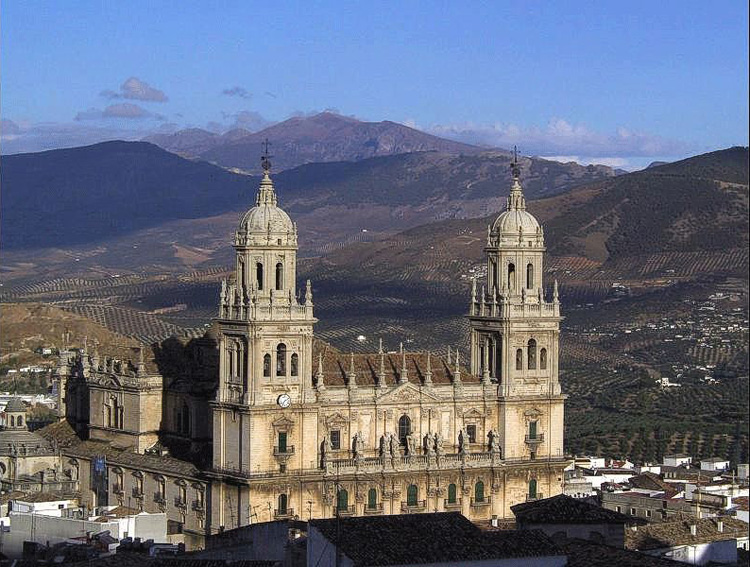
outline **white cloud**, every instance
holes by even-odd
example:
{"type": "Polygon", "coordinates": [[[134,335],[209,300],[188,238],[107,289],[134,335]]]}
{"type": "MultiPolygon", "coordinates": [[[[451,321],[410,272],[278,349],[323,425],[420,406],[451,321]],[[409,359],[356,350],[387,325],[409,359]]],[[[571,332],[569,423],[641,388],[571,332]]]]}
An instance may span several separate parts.
{"type": "Polygon", "coordinates": [[[620,128],[613,133],[604,133],[595,131],[582,124],[574,124],[559,117],[549,121],[546,127],[524,127],[514,124],[478,124],[472,123],[437,125],[424,129],[433,134],[469,143],[493,147],[510,148],[517,144],[524,155],[555,156],[584,156],[606,159],[653,156],[670,156],[684,155],[697,149],[686,143],[647,133],[633,131],[625,128],[620,128]]]}
{"type": "Polygon", "coordinates": [[[222,94],[227,96],[243,98],[244,99],[248,99],[252,98],[252,94],[242,87],[238,86],[233,87],[228,89],[223,89],[222,94]]]}
{"type": "Polygon", "coordinates": [[[120,91],[116,92],[108,89],[101,92],[100,95],[109,99],[127,99],[154,102],[166,102],[168,99],[164,92],[151,86],[147,83],[136,77],[129,77],[120,87],[120,91]]]}
{"type": "Polygon", "coordinates": [[[99,120],[111,118],[138,119],[153,117],[160,121],[164,121],[165,117],[159,114],[154,114],[137,105],[130,103],[118,103],[107,106],[104,110],[93,108],[78,112],[74,118],[75,121],[99,120]]]}
{"type": "Polygon", "coordinates": [[[110,140],[138,140],[144,136],[144,130],[123,127],[118,123],[106,125],[92,124],[76,122],[68,123],[44,123],[24,124],[12,139],[3,139],[2,154],[12,154],[28,152],[34,152],[61,148],[83,146],[110,140]]]}
{"type": "Polygon", "coordinates": [[[103,116],[106,118],[119,118],[136,119],[145,118],[151,116],[151,113],[139,106],[131,103],[119,103],[108,106],[104,109],[103,116]]]}

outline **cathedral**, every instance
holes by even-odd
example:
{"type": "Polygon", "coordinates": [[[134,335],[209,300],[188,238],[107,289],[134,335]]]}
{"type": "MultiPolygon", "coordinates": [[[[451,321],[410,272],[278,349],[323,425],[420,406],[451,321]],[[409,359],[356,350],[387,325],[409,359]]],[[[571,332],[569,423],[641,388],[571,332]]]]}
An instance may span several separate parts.
{"type": "Polygon", "coordinates": [[[299,291],[296,274],[297,226],[277,203],[268,157],[263,158],[263,175],[254,205],[241,219],[234,236],[235,262],[233,276],[221,283],[217,313],[210,329],[200,338],[169,339],[146,350],[101,354],[96,346],[62,354],[56,377],[61,421],[40,431],[58,450],[62,477],[76,480],[86,506],[118,504],[141,510],[167,512],[170,533],[182,537],[189,548],[201,548],[206,535],[252,523],[291,518],[307,519],[357,515],[458,511],[475,521],[512,517],[511,505],[562,493],[563,469],[569,462],[563,452],[564,399],[558,379],[560,307],[556,282],[550,301],[544,292],[544,232],[535,217],[527,212],[516,159],[506,208],[488,228],[486,247],[487,280],[473,283],[467,309],[470,326],[470,353],[447,349],[448,355],[404,350],[344,354],[314,338],[314,292],[310,280],[299,291]]]}

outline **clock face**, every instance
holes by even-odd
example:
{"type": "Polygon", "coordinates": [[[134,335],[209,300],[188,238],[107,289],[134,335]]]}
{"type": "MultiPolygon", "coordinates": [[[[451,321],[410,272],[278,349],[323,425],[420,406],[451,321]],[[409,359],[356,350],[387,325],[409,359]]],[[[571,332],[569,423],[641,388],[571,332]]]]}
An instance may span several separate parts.
{"type": "Polygon", "coordinates": [[[288,408],[291,404],[291,397],[287,394],[281,394],[277,399],[277,403],[280,407],[284,408],[288,408]]]}

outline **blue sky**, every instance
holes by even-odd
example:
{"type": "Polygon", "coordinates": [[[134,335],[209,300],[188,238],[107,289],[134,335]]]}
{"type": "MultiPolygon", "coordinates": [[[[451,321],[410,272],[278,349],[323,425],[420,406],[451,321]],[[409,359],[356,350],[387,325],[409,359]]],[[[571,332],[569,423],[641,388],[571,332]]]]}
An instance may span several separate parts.
{"type": "Polygon", "coordinates": [[[748,14],[746,2],[435,2],[184,2],[100,1],[52,2],[9,0],[3,2],[0,61],[4,153],[83,144],[111,138],[137,139],[151,132],[198,126],[220,132],[236,126],[257,129],[290,116],[329,109],[364,120],[392,120],[447,137],[501,147],[518,144],[522,152],[634,167],[658,159],[672,159],[748,142],[748,14]]]}

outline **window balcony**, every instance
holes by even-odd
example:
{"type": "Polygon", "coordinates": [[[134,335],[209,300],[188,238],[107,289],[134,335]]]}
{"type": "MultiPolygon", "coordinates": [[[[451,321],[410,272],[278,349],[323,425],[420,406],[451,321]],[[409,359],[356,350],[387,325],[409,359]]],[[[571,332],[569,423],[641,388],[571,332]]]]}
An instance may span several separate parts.
{"type": "Polygon", "coordinates": [[[274,518],[280,519],[293,518],[295,514],[293,508],[287,508],[282,510],[276,509],[274,511],[274,518]]]}
{"type": "Polygon", "coordinates": [[[408,513],[421,512],[426,509],[426,500],[419,500],[414,503],[410,504],[403,502],[401,504],[401,509],[402,513],[408,513]]]}
{"type": "Polygon", "coordinates": [[[275,457],[284,456],[292,456],[295,452],[295,447],[292,445],[287,445],[284,447],[275,446],[273,451],[275,457]]]}
{"type": "Polygon", "coordinates": [[[364,510],[364,513],[368,515],[373,515],[382,514],[384,510],[382,501],[381,503],[376,503],[374,507],[366,506],[364,510]]]}
{"type": "Polygon", "coordinates": [[[336,507],[334,511],[336,515],[341,516],[350,516],[354,515],[355,511],[355,509],[353,505],[349,506],[343,507],[336,507]]]}
{"type": "Polygon", "coordinates": [[[489,506],[491,503],[491,496],[486,496],[480,500],[474,499],[476,498],[471,498],[471,502],[470,503],[471,507],[475,508],[479,508],[489,506]]]}
{"type": "Polygon", "coordinates": [[[192,507],[191,505],[192,510],[196,511],[201,512],[205,510],[205,505],[203,501],[201,500],[194,500],[192,503],[192,507]]]}
{"type": "Polygon", "coordinates": [[[186,500],[178,496],[174,498],[174,505],[175,507],[184,509],[188,506],[186,500]]]}
{"type": "Polygon", "coordinates": [[[538,433],[532,436],[527,434],[525,437],[525,443],[531,445],[535,446],[541,444],[544,440],[544,433],[538,433]]]}
{"type": "Polygon", "coordinates": [[[462,504],[462,502],[461,498],[458,498],[451,502],[447,499],[444,499],[444,509],[447,510],[460,509],[462,504]]]}
{"type": "Polygon", "coordinates": [[[544,499],[544,497],[542,493],[536,492],[538,493],[532,494],[527,494],[526,496],[526,500],[527,502],[544,499]]]}
{"type": "Polygon", "coordinates": [[[139,487],[133,487],[132,492],[132,497],[139,499],[142,499],[144,496],[143,489],[139,487]]]}
{"type": "Polygon", "coordinates": [[[154,492],[153,498],[154,502],[161,504],[162,504],[166,503],[166,499],[164,493],[160,492],[156,492],[155,494],[154,492]]]}
{"type": "Polygon", "coordinates": [[[112,492],[115,494],[121,495],[124,493],[123,486],[120,484],[114,484],[112,487],[112,492]]]}

